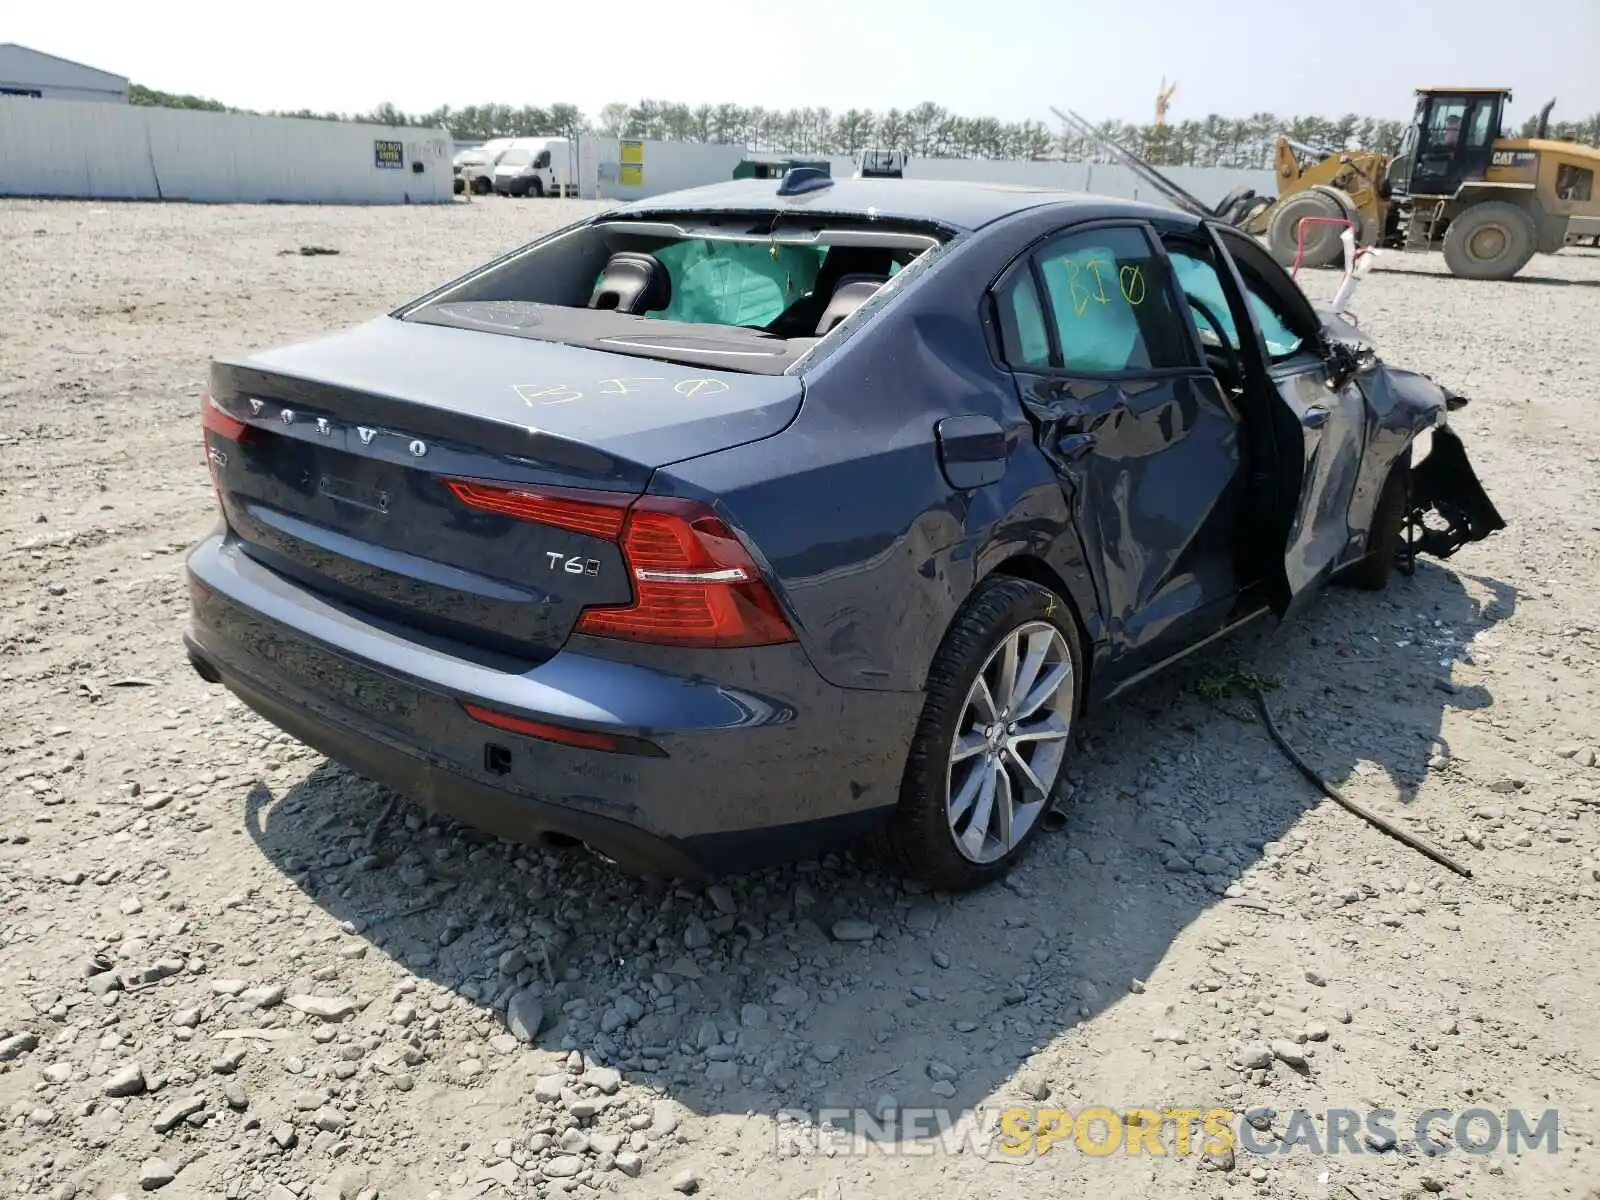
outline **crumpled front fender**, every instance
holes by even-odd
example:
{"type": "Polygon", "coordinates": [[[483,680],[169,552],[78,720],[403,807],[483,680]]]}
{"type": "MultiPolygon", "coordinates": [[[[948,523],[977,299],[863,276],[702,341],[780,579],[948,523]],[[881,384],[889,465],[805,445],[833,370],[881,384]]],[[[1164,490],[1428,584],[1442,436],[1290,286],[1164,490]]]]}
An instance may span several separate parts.
{"type": "Polygon", "coordinates": [[[1431,448],[1425,457],[1411,465],[1410,505],[1403,536],[1403,553],[1412,558],[1419,552],[1443,559],[1451,556],[1465,544],[1482,540],[1507,525],[1487,494],[1470,463],[1461,439],[1449,426],[1441,423],[1431,433],[1431,448]]]}

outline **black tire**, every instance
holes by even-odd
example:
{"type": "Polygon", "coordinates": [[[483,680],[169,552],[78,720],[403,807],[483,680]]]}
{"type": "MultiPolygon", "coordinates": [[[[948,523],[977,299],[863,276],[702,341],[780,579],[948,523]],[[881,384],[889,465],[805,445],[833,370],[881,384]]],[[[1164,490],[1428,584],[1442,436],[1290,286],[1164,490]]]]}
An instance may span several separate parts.
{"type": "Polygon", "coordinates": [[[1442,247],[1446,263],[1452,273],[1461,277],[1483,280],[1506,280],[1512,278],[1533,257],[1537,244],[1537,230],[1532,218],[1525,209],[1503,201],[1493,201],[1474,205],[1452,219],[1445,233],[1442,247]]]}
{"type": "Polygon", "coordinates": [[[1228,192],[1212,211],[1212,215],[1219,219],[1232,224],[1236,211],[1243,209],[1256,194],[1254,190],[1246,185],[1239,185],[1228,192]]]}
{"type": "MultiPolygon", "coordinates": [[[[1350,195],[1341,189],[1330,185],[1315,185],[1312,190],[1329,197],[1340,210],[1341,215],[1350,221],[1357,244],[1362,244],[1365,231],[1365,221],[1361,212],[1350,195]]],[[[1335,230],[1336,235],[1341,231],[1335,230]]]]}
{"type": "Polygon", "coordinates": [[[533,198],[542,198],[544,194],[542,182],[536,178],[530,182],[526,195],[533,198]]]}
{"type": "Polygon", "coordinates": [[[1385,588],[1392,574],[1399,555],[1404,526],[1410,505],[1410,464],[1411,450],[1408,446],[1393,465],[1377,500],[1367,538],[1367,553],[1340,576],[1339,583],[1364,590],[1379,591],[1385,588]]]}
{"type": "MultiPolygon", "coordinates": [[[[1298,247],[1297,230],[1300,220],[1310,217],[1344,218],[1345,213],[1336,201],[1319,191],[1313,189],[1293,195],[1276,206],[1269,223],[1267,238],[1269,249],[1276,261],[1286,267],[1294,267],[1298,247]]],[[[1320,224],[1306,227],[1302,267],[1315,268],[1330,265],[1340,257],[1339,228],[1333,225],[1320,224]]]]}
{"type": "Polygon", "coordinates": [[[474,194],[481,195],[487,194],[492,191],[492,184],[486,177],[478,176],[473,179],[472,188],[474,194]]]}
{"type": "MultiPolygon", "coordinates": [[[[1048,589],[1024,579],[992,575],[964,604],[942,641],[929,673],[926,700],[909,752],[896,811],[881,829],[873,846],[893,871],[918,879],[937,890],[955,892],[971,890],[999,878],[1022,857],[1045,824],[1048,802],[1010,851],[990,862],[978,863],[960,852],[947,814],[953,742],[972,687],[992,655],[1012,633],[1032,623],[1048,623],[1062,634],[1072,665],[1071,714],[1076,715],[1082,705],[1084,680],[1082,644],[1077,624],[1066,602],[1048,589]]],[[[1056,774],[1056,787],[1065,773],[1064,763],[1056,774]]]]}

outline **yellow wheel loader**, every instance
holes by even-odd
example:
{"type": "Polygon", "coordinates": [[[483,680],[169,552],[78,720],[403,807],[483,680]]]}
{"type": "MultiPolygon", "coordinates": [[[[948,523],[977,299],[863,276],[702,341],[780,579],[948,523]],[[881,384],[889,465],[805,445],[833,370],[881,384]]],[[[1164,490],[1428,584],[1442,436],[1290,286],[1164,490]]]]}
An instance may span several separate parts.
{"type": "Polygon", "coordinates": [[[1581,238],[1600,243],[1599,149],[1546,137],[1553,100],[1541,110],[1534,138],[1502,137],[1501,122],[1512,92],[1504,88],[1418,88],[1416,109],[1393,158],[1369,151],[1325,151],[1280,138],[1276,150],[1277,199],[1268,199],[1241,187],[1214,206],[1205,205],[1137,155],[1117,145],[1075,112],[1050,109],[1070,130],[1101,145],[1180,208],[1242,228],[1264,238],[1275,257],[1285,265],[1326,266],[1341,260],[1340,221],[1350,222],[1358,245],[1413,251],[1442,249],[1450,272],[1468,278],[1498,280],[1513,278],[1536,252],[1553,253],[1581,238]],[[1332,219],[1302,225],[1306,217],[1332,219]]]}
{"type": "Polygon", "coordinates": [[[1323,267],[1340,259],[1339,227],[1332,224],[1299,225],[1308,216],[1351,220],[1359,245],[1405,250],[1442,249],[1450,272],[1466,278],[1501,280],[1515,276],[1536,252],[1551,253],[1600,226],[1599,149],[1546,137],[1552,101],[1541,111],[1534,138],[1508,138],[1501,135],[1501,122],[1512,92],[1504,88],[1418,88],[1415,113],[1392,160],[1370,152],[1336,152],[1317,158],[1317,150],[1280,139],[1276,160],[1280,195],[1271,207],[1253,216],[1247,228],[1263,236],[1280,262],[1323,267]]]}

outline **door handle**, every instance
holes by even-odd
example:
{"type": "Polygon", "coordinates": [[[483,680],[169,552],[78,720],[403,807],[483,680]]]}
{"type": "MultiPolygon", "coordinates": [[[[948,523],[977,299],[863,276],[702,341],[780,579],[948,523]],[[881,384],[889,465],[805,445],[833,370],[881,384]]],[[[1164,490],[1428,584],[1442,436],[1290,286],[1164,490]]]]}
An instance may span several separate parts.
{"type": "Polygon", "coordinates": [[[1326,407],[1319,405],[1308,407],[1303,418],[1303,424],[1309,429],[1319,429],[1326,424],[1330,416],[1330,412],[1326,407]]]}

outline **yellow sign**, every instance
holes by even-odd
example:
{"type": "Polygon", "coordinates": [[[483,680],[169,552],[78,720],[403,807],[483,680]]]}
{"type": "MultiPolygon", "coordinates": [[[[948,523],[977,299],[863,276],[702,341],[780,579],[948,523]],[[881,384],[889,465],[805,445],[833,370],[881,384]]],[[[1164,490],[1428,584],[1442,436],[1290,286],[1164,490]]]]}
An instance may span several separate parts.
{"type": "Polygon", "coordinates": [[[619,182],[623,187],[636,187],[643,184],[644,145],[643,140],[631,139],[623,139],[620,144],[620,159],[619,182]]]}

